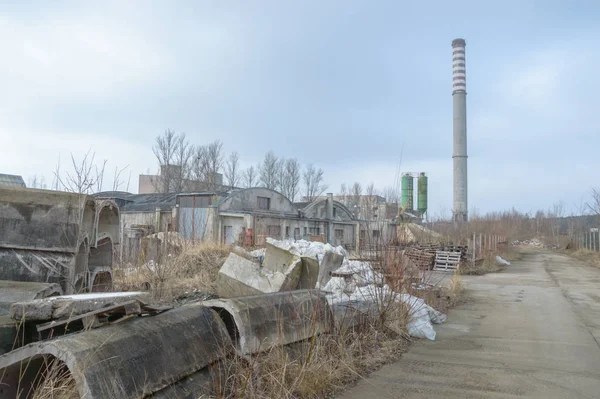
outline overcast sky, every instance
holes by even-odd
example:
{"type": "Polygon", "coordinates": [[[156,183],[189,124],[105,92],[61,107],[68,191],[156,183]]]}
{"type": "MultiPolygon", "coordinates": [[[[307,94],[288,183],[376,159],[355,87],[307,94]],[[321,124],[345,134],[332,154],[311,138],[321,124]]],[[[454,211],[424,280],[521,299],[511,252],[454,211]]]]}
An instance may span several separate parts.
{"type": "MultiPolygon", "coordinates": [[[[374,182],[377,189],[392,185],[399,165],[402,171],[429,173],[430,213],[450,215],[452,204],[452,38],[463,37],[466,41],[469,178],[469,208],[484,212],[514,207],[525,212],[548,208],[561,199],[574,212],[594,186],[600,186],[600,98],[600,3],[596,1],[410,1],[344,1],[204,1],[2,2],[0,17],[0,134],[1,144],[0,172],[23,175],[26,181],[33,175],[44,175],[49,182],[59,154],[64,164],[70,153],[80,158],[90,147],[99,159],[108,159],[108,168],[131,166],[131,191],[137,191],[137,175],[157,168],[151,148],[155,137],[168,128],[186,133],[193,144],[203,144],[219,139],[227,152],[238,151],[244,166],[260,162],[266,150],[323,168],[330,191],[338,192],[341,182],[374,182]]],[[[106,178],[105,187],[110,188],[112,178],[106,178]]]]}

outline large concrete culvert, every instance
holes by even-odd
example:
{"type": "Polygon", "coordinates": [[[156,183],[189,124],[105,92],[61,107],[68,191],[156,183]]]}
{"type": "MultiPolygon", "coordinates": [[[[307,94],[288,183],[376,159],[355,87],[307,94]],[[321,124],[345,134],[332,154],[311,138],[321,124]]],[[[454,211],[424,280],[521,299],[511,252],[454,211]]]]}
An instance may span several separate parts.
{"type": "Polygon", "coordinates": [[[215,311],[200,304],[191,304],[150,317],[141,317],[124,323],[30,344],[0,356],[0,385],[3,391],[0,398],[31,399],[32,395],[17,395],[17,388],[37,386],[36,377],[49,360],[56,359],[66,367],[74,380],[79,398],[92,399],[109,398],[136,399],[157,393],[165,389],[227,356],[232,347],[226,327],[215,311]],[[26,369],[31,369],[31,373],[22,373],[26,369]]]}

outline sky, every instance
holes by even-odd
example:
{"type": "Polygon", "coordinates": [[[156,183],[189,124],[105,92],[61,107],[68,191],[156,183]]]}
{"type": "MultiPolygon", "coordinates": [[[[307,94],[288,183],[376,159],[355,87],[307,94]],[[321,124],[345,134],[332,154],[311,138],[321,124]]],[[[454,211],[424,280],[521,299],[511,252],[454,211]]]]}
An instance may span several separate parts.
{"type": "MultiPolygon", "coordinates": [[[[463,37],[466,41],[469,210],[480,213],[515,208],[523,212],[548,209],[561,200],[567,212],[577,213],[598,183],[600,136],[600,23],[600,3],[593,1],[421,1],[206,1],[0,2],[0,141],[0,173],[19,174],[27,180],[41,175],[50,183],[59,157],[65,170],[71,154],[78,160],[91,148],[98,160],[106,159],[108,172],[128,166],[129,191],[137,192],[137,175],[158,170],[151,145],[167,129],[186,133],[191,143],[200,145],[221,139],[226,153],[238,151],[243,167],[258,164],[267,151],[324,169],[328,191],[339,192],[341,183],[373,183],[378,190],[395,184],[397,171],[426,172],[429,177],[429,215],[450,216],[452,208],[452,38],[463,37]]],[[[104,188],[112,188],[112,176],[106,177],[104,188]]]]}

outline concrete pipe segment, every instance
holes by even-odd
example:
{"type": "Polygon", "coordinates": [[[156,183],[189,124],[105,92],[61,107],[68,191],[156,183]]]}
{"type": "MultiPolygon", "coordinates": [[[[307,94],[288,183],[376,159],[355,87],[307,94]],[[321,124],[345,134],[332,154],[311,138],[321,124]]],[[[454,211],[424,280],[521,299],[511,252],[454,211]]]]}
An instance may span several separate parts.
{"type": "Polygon", "coordinates": [[[45,361],[56,359],[65,364],[75,382],[79,396],[88,399],[113,398],[141,398],[159,391],[196,372],[223,357],[232,346],[225,324],[215,311],[200,304],[191,304],[151,317],[142,317],[121,324],[34,343],[0,356],[0,398],[30,398],[45,361]]]}
{"type": "Polygon", "coordinates": [[[230,334],[235,341],[238,352],[244,355],[248,355],[265,351],[275,346],[285,345],[307,339],[317,334],[330,332],[332,325],[332,314],[324,294],[314,290],[298,290],[292,291],[225,299],[204,301],[204,305],[215,309],[219,314],[226,324],[230,334]]]}

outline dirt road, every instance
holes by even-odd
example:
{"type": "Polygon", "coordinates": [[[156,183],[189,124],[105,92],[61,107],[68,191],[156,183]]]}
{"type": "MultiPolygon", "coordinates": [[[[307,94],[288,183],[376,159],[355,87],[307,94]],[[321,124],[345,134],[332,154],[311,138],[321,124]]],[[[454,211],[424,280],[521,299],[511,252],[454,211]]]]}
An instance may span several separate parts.
{"type": "Polygon", "coordinates": [[[468,302],[450,311],[448,324],[436,327],[438,334],[436,342],[419,341],[396,363],[386,366],[339,397],[344,399],[389,398],[600,398],[600,270],[567,257],[555,254],[528,252],[523,259],[499,273],[464,278],[469,298],[468,302]]]}

